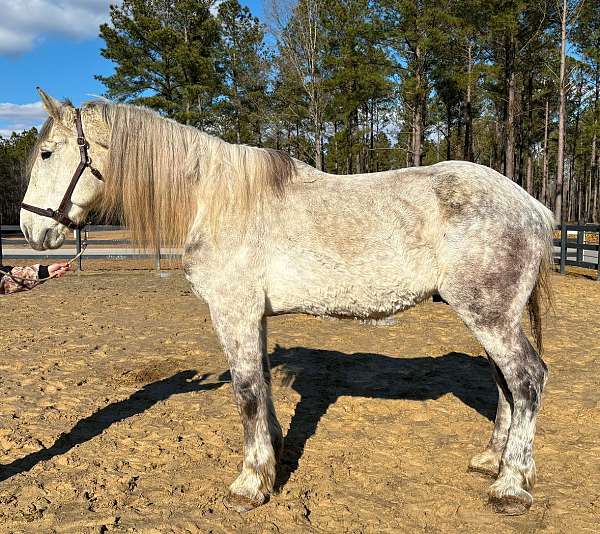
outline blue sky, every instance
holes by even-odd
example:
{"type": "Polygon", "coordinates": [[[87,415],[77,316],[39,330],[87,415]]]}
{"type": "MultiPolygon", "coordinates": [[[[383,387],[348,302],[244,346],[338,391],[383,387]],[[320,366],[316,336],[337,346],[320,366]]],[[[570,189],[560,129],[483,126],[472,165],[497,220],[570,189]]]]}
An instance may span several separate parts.
{"type": "MultiPolygon", "coordinates": [[[[108,20],[109,5],[116,0],[0,0],[0,90],[0,136],[8,136],[12,130],[21,130],[39,125],[46,119],[35,88],[38,84],[56,98],[70,97],[76,105],[104,92],[103,86],[93,78],[95,74],[110,74],[113,69],[112,63],[101,57],[100,52],[104,42],[97,37],[99,24],[108,20]]],[[[264,11],[264,0],[241,0],[241,4],[249,6],[253,14],[262,18],[264,11]]]]}

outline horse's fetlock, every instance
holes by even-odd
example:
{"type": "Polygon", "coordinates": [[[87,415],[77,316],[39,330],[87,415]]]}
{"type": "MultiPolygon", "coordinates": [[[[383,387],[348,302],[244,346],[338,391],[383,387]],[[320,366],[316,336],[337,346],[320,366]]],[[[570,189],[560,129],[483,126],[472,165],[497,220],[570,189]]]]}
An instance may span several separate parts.
{"type": "Polygon", "coordinates": [[[489,448],[472,457],[469,464],[469,470],[475,472],[481,473],[486,475],[496,477],[499,471],[502,451],[497,451],[489,448]]]}

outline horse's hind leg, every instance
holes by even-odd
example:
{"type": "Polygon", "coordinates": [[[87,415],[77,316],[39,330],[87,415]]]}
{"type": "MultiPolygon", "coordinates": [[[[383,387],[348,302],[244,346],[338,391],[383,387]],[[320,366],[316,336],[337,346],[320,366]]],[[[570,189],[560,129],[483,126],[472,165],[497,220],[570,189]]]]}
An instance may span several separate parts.
{"type": "Polygon", "coordinates": [[[281,455],[283,444],[282,431],[277,419],[271,397],[271,383],[269,359],[266,350],[266,321],[250,302],[241,307],[238,301],[237,306],[230,308],[220,305],[218,309],[211,305],[211,317],[229,362],[232,378],[234,395],[243,426],[244,436],[244,458],[241,472],[235,481],[230,485],[230,493],[225,500],[225,505],[240,512],[249,510],[266,502],[273,488],[276,472],[276,465],[281,455]]]}
{"type": "Polygon", "coordinates": [[[496,477],[499,472],[501,460],[508,438],[512,415],[512,410],[509,399],[510,395],[506,382],[501,372],[492,359],[488,356],[489,362],[498,391],[498,402],[494,429],[490,440],[485,450],[472,458],[469,464],[469,470],[485,474],[486,475],[496,477]]]}
{"type": "Polygon", "coordinates": [[[512,420],[508,437],[501,461],[498,479],[490,488],[490,500],[497,512],[511,514],[523,513],[531,506],[533,499],[529,491],[536,481],[536,471],[533,456],[533,443],[535,432],[536,420],[540,405],[542,392],[547,378],[547,367],[533,348],[520,326],[505,340],[496,344],[496,350],[490,355],[506,379],[512,402],[512,420]]]}
{"type": "MultiPolygon", "coordinates": [[[[531,345],[519,323],[508,322],[499,330],[472,326],[473,331],[485,348],[494,364],[505,378],[507,389],[506,400],[512,409],[512,414],[508,436],[501,458],[498,478],[489,489],[490,501],[497,512],[514,515],[526,512],[534,501],[529,491],[535,483],[536,471],[533,456],[533,444],[537,416],[547,376],[547,367],[531,345]]],[[[508,417],[506,406],[500,409],[503,419],[497,424],[492,440],[498,437],[489,454],[493,456],[503,443],[502,432],[506,425],[508,417]]]]}
{"type": "MultiPolygon", "coordinates": [[[[494,452],[502,446],[504,429],[510,424],[505,446],[501,458],[498,478],[489,489],[490,501],[498,512],[508,514],[525,513],[534,500],[529,492],[535,482],[535,464],[533,458],[533,447],[536,419],[547,374],[546,366],[528,340],[521,326],[521,316],[537,278],[540,255],[536,255],[535,251],[520,247],[516,256],[512,255],[513,246],[503,259],[501,251],[495,254],[495,265],[459,265],[446,280],[439,293],[457,312],[485,349],[490,359],[497,368],[501,386],[503,376],[506,386],[502,392],[499,411],[500,419],[497,423],[492,448],[494,452]],[[509,424],[506,402],[512,410],[509,424]]],[[[480,463],[492,463],[494,454],[491,450],[484,458],[475,458],[480,463]]]]}

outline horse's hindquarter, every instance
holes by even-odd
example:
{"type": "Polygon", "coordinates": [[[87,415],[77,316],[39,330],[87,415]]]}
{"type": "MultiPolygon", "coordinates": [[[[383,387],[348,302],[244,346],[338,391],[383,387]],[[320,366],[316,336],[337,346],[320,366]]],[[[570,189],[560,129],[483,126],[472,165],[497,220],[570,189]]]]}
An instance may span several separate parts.
{"type": "Polygon", "coordinates": [[[340,177],[325,175],[308,183],[296,183],[289,191],[274,220],[266,247],[267,300],[272,314],[296,312],[325,315],[368,317],[387,316],[421,301],[435,290],[437,275],[435,254],[436,228],[434,218],[437,208],[426,172],[413,170],[340,177]]]}

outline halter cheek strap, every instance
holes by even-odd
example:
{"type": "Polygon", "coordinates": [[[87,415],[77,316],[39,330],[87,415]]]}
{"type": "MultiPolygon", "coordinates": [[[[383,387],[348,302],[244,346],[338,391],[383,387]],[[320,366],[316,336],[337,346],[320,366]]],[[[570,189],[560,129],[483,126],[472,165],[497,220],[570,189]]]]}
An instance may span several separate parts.
{"type": "Polygon", "coordinates": [[[21,204],[21,208],[39,215],[50,218],[71,229],[77,229],[82,228],[86,224],[78,224],[71,220],[67,215],[69,206],[72,202],[72,195],[85,169],[89,168],[92,174],[100,181],[104,181],[102,174],[91,165],[92,161],[88,154],[88,146],[83,130],[80,108],[75,109],[75,123],[77,131],[77,143],[79,147],[80,155],[80,161],[75,171],[61,202],[57,210],[49,208],[41,208],[24,203],[21,204]]]}

